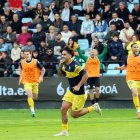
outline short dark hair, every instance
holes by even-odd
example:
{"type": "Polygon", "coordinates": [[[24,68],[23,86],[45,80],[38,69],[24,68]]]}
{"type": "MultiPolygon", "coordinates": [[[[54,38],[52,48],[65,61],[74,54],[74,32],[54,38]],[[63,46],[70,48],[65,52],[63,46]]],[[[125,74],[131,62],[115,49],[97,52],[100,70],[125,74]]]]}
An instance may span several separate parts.
{"type": "Polygon", "coordinates": [[[68,46],[64,47],[64,49],[62,51],[62,52],[65,51],[71,55],[73,58],[74,54],[74,51],[70,48],[68,46]]]}
{"type": "Polygon", "coordinates": [[[137,43],[133,43],[132,45],[131,43],[131,48],[135,45],[139,45],[137,43]]]}
{"type": "Polygon", "coordinates": [[[32,54],[32,51],[28,48],[27,48],[23,51],[26,52],[30,52],[28,53],[32,54]]]}

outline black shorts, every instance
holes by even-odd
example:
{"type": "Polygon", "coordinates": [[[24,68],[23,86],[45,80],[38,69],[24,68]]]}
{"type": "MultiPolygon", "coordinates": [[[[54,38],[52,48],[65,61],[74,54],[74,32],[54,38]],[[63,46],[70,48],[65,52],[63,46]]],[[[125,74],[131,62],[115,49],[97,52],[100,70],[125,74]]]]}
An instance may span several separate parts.
{"type": "Polygon", "coordinates": [[[100,81],[99,77],[89,77],[87,80],[87,84],[89,88],[89,89],[93,89],[93,86],[98,87],[100,86],[100,81]]]}

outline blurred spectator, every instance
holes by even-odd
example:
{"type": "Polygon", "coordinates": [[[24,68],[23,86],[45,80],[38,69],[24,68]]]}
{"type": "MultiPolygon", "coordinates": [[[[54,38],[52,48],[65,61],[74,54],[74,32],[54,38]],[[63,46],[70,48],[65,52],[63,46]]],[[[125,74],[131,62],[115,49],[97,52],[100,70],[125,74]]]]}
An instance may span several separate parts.
{"type": "Polygon", "coordinates": [[[49,11],[50,15],[49,13],[49,18],[53,23],[55,19],[55,14],[60,12],[59,11],[59,10],[56,5],[55,2],[52,2],[50,6],[49,7],[49,11]]]}
{"type": "Polygon", "coordinates": [[[54,27],[55,25],[56,31],[57,32],[61,32],[63,28],[63,21],[62,21],[59,13],[56,13],[55,15],[55,19],[53,23],[54,27]]]}
{"type": "Polygon", "coordinates": [[[98,50],[98,54],[101,54],[102,53],[104,49],[104,45],[100,42],[98,37],[94,37],[93,40],[92,45],[92,49],[94,49],[98,50]]]}
{"type": "Polygon", "coordinates": [[[82,22],[81,31],[80,31],[82,36],[84,36],[84,38],[88,39],[90,46],[92,41],[91,34],[94,30],[94,27],[93,22],[90,18],[90,15],[88,14],[86,14],[85,17],[86,18],[85,21],[82,22]]]}
{"type": "Polygon", "coordinates": [[[110,21],[112,16],[112,12],[111,5],[109,3],[105,3],[103,9],[103,15],[102,15],[104,20],[106,20],[109,24],[109,20],[110,21]]]}
{"type": "Polygon", "coordinates": [[[10,22],[6,21],[6,19],[5,15],[2,15],[0,18],[0,33],[1,37],[5,32],[6,34],[6,30],[9,25],[9,23],[10,22]]]}
{"type": "Polygon", "coordinates": [[[46,54],[47,47],[48,47],[45,41],[42,40],[40,43],[39,55],[39,59],[43,60],[45,58],[46,54]]]}
{"type": "Polygon", "coordinates": [[[20,55],[20,60],[25,59],[24,50],[21,50],[20,55]]]}
{"type": "Polygon", "coordinates": [[[68,24],[70,20],[72,13],[73,15],[73,10],[70,6],[70,3],[67,1],[65,1],[64,4],[64,8],[62,9],[61,18],[63,20],[64,24],[68,24]]]}
{"type": "Polygon", "coordinates": [[[41,2],[39,1],[41,0],[25,0],[24,3],[25,4],[28,6],[27,9],[30,10],[36,7],[37,3],[41,2]]]}
{"type": "Polygon", "coordinates": [[[3,40],[4,38],[5,43],[13,43],[16,39],[16,35],[17,34],[13,33],[12,28],[11,26],[8,26],[6,30],[8,31],[3,35],[3,40]]]}
{"type": "Polygon", "coordinates": [[[36,50],[35,45],[34,46],[33,42],[31,38],[27,40],[27,45],[22,47],[21,49],[24,51],[24,50],[29,49],[33,52],[34,51],[36,50]]]}
{"type": "Polygon", "coordinates": [[[46,11],[43,15],[43,19],[40,23],[42,26],[42,30],[46,32],[47,34],[49,31],[49,26],[53,25],[52,21],[50,21],[49,17],[48,19],[49,13],[46,13],[46,11]]]}
{"type": "Polygon", "coordinates": [[[19,19],[18,15],[16,14],[13,15],[13,20],[11,24],[11,26],[13,30],[14,33],[19,34],[21,33],[21,29],[22,25],[23,25],[19,19]]]}
{"type": "Polygon", "coordinates": [[[92,3],[94,5],[95,9],[99,9],[101,5],[100,4],[99,0],[83,0],[83,7],[84,11],[88,11],[88,7],[89,9],[88,5],[92,3]]]}
{"type": "Polygon", "coordinates": [[[69,30],[72,31],[76,31],[76,33],[80,34],[81,24],[82,23],[78,20],[78,16],[76,15],[72,15],[71,18],[71,20],[68,25],[69,26],[69,30]]]}
{"type": "Polygon", "coordinates": [[[2,65],[3,70],[2,75],[5,77],[10,76],[11,72],[11,65],[12,61],[10,57],[8,56],[7,52],[2,52],[1,58],[3,63],[3,67],[2,65]]]}
{"type": "Polygon", "coordinates": [[[61,39],[62,37],[61,32],[58,32],[56,35],[56,39],[54,43],[54,55],[59,56],[61,55],[61,51],[66,45],[66,43],[61,39]]]}
{"type": "Polygon", "coordinates": [[[6,52],[10,53],[12,48],[12,45],[8,43],[9,44],[5,44],[4,40],[1,36],[0,41],[0,52],[6,52]]]}
{"type": "Polygon", "coordinates": [[[46,39],[46,35],[44,31],[42,31],[42,28],[41,24],[37,24],[36,26],[37,32],[33,34],[33,37],[32,37],[34,45],[35,45],[37,51],[39,51],[40,41],[43,40],[45,41],[46,39]]]}
{"type": "Polygon", "coordinates": [[[72,49],[73,51],[77,51],[77,49],[79,46],[73,39],[71,36],[68,41],[68,47],[72,49]]]}
{"type": "Polygon", "coordinates": [[[32,52],[32,57],[35,59],[37,59],[41,62],[43,62],[39,60],[39,52],[35,50],[32,52]]]}
{"type": "Polygon", "coordinates": [[[90,19],[94,20],[97,14],[99,13],[97,9],[96,10],[93,3],[89,3],[88,8],[86,12],[90,15],[90,19]]]}
{"type": "Polygon", "coordinates": [[[127,52],[128,50],[128,55],[131,55],[132,53],[131,45],[134,43],[137,43],[139,48],[139,52],[140,50],[140,43],[139,38],[137,34],[135,34],[132,36],[132,40],[126,47],[127,52]]]}
{"type": "Polygon", "coordinates": [[[79,34],[77,34],[77,32],[73,30],[72,33],[71,37],[72,37],[75,42],[77,42],[79,38],[79,34]]]}
{"type": "Polygon", "coordinates": [[[28,33],[28,27],[24,26],[22,26],[21,31],[22,29],[22,34],[21,32],[18,36],[18,41],[20,45],[21,49],[22,47],[27,45],[27,41],[32,37],[30,33],[28,33]]]}
{"type": "Polygon", "coordinates": [[[112,18],[109,22],[109,28],[111,24],[114,23],[116,24],[116,27],[118,31],[122,30],[124,27],[124,23],[123,19],[119,18],[118,19],[118,14],[115,12],[112,13],[112,18]]]}
{"type": "Polygon", "coordinates": [[[116,11],[119,17],[120,18],[124,20],[124,21],[128,20],[128,16],[130,12],[129,11],[127,7],[126,7],[124,2],[120,2],[119,5],[119,7],[116,11]]]}
{"type": "Polygon", "coordinates": [[[4,7],[4,12],[6,19],[6,21],[9,21],[11,23],[13,19],[13,14],[14,14],[7,6],[5,9],[4,7]]]}
{"type": "Polygon", "coordinates": [[[108,63],[112,63],[111,62],[116,63],[114,62],[119,63],[120,60],[121,62],[121,59],[123,52],[124,51],[122,42],[119,40],[119,38],[118,34],[114,33],[112,36],[112,41],[108,44],[108,48],[107,55],[108,53],[107,58],[106,60],[109,61],[108,63]]]}
{"type": "MultiPolygon", "coordinates": [[[[111,38],[113,34],[117,32],[116,24],[115,23],[111,23],[110,28],[110,30],[109,30],[104,38],[104,41],[107,43],[111,41],[113,39],[111,38]]],[[[118,33],[119,35],[119,32],[118,33]]]]}
{"type": "Polygon", "coordinates": [[[121,30],[119,37],[126,46],[131,40],[132,38],[133,33],[134,35],[134,31],[130,26],[130,25],[128,21],[125,21],[124,26],[125,28],[121,30]]]}
{"type": "Polygon", "coordinates": [[[107,33],[108,24],[107,24],[106,20],[104,20],[102,19],[102,15],[101,14],[97,14],[96,17],[94,24],[94,33],[92,33],[92,37],[93,37],[97,36],[101,42],[102,40],[103,42],[104,37],[107,33]]]}
{"type": "Polygon", "coordinates": [[[67,45],[68,43],[68,41],[72,34],[71,30],[70,32],[69,29],[68,25],[63,25],[63,31],[61,33],[63,42],[64,41],[67,45]]]}
{"type": "Polygon", "coordinates": [[[49,28],[49,32],[46,36],[46,41],[49,45],[49,47],[54,47],[54,42],[56,39],[56,34],[55,27],[54,26],[50,26],[49,28]]]}
{"type": "Polygon", "coordinates": [[[135,2],[134,7],[132,11],[132,14],[137,21],[139,25],[140,23],[140,7],[138,3],[136,3],[135,2]]]}
{"type": "Polygon", "coordinates": [[[33,23],[37,24],[40,23],[41,19],[43,19],[43,15],[45,11],[44,7],[42,3],[37,3],[36,8],[35,7],[34,12],[33,23]]]}
{"type": "Polygon", "coordinates": [[[8,0],[9,4],[9,7],[14,13],[18,14],[18,15],[21,20],[22,16],[22,0],[8,0]]]}
{"type": "Polygon", "coordinates": [[[14,74],[16,69],[18,69],[20,58],[21,48],[20,50],[19,43],[16,41],[15,40],[13,46],[14,46],[11,51],[12,67],[11,65],[13,73],[14,74]]]}
{"type": "Polygon", "coordinates": [[[130,25],[134,31],[138,28],[138,24],[137,21],[131,13],[130,13],[128,17],[130,19],[128,20],[130,25]]]}
{"type": "Polygon", "coordinates": [[[47,48],[46,52],[46,56],[43,60],[43,66],[45,67],[46,71],[45,76],[50,77],[57,73],[56,65],[58,65],[58,61],[56,57],[54,56],[53,51],[51,48],[47,48]]]}

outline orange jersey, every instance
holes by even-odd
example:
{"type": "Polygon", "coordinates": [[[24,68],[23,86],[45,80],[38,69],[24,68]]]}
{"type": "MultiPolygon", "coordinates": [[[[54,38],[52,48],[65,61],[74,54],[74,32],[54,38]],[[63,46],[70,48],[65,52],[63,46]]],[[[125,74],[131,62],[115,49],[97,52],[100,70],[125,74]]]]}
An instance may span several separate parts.
{"type": "Polygon", "coordinates": [[[88,75],[88,77],[99,77],[100,75],[100,62],[97,56],[93,57],[95,58],[88,57],[85,67],[88,75]]]}
{"type": "Polygon", "coordinates": [[[37,66],[37,60],[36,59],[32,59],[32,61],[28,63],[29,62],[26,62],[25,58],[24,61],[23,59],[21,63],[22,69],[22,83],[38,83],[39,78],[40,74],[40,70],[37,66]]]}
{"type": "Polygon", "coordinates": [[[126,80],[140,80],[140,56],[135,57],[133,56],[128,56],[127,62],[126,73],[126,80]]]}

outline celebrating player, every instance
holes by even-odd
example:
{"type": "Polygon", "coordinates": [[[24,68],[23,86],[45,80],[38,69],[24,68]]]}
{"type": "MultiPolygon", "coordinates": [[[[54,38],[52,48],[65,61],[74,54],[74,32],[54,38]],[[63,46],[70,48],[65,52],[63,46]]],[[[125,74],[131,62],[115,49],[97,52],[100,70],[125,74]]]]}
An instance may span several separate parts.
{"type": "Polygon", "coordinates": [[[139,100],[140,92],[140,56],[138,44],[135,43],[131,45],[132,53],[132,55],[128,55],[128,57],[125,62],[125,64],[120,67],[116,67],[113,69],[120,70],[124,70],[126,67],[126,79],[128,86],[130,89],[132,93],[133,101],[134,104],[137,111],[137,116],[139,120],[140,118],[140,98],[139,100]]]}
{"type": "Polygon", "coordinates": [[[22,83],[23,83],[25,92],[27,93],[28,99],[28,104],[30,108],[32,115],[32,117],[35,117],[34,102],[34,100],[38,98],[38,83],[43,82],[43,77],[45,73],[45,70],[38,60],[32,58],[32,55],[31,50],[28,49],[24,51],[24,53],[25,59],[22,60],[20,64],[20,75],[19,84],[22,83]]]}
{"type": "Polygon", "coordinates": [[[72,108],[71,115],[73,118],[77,118],[82,116],[88,113],[93,111],[93,110],[100,114],[101,114],[101,110],[98,104],[96,103],[92,106],[86,107],[88,108],[83,108],[86,100],[87,99],[87,95],[85,93],[84,88],[84,84],[86,81],[88,77],[86,71],[80,66],[78,62],[74,61],[72,58],[74,54],[74,53],[70,48],[66,47],[65,47],[62,52],[62,58],[59,65],[59,75],[63,75],[64,72],[68,78],[69,84],[69,88],[64,96],[62,100],[63,100],[61,108],[62,122],[62,130],[60,133],[53,135],[56,136],[67,136],[69,135],[68,130],[68,111],[71,107],[71,110],[72,108]]]}

